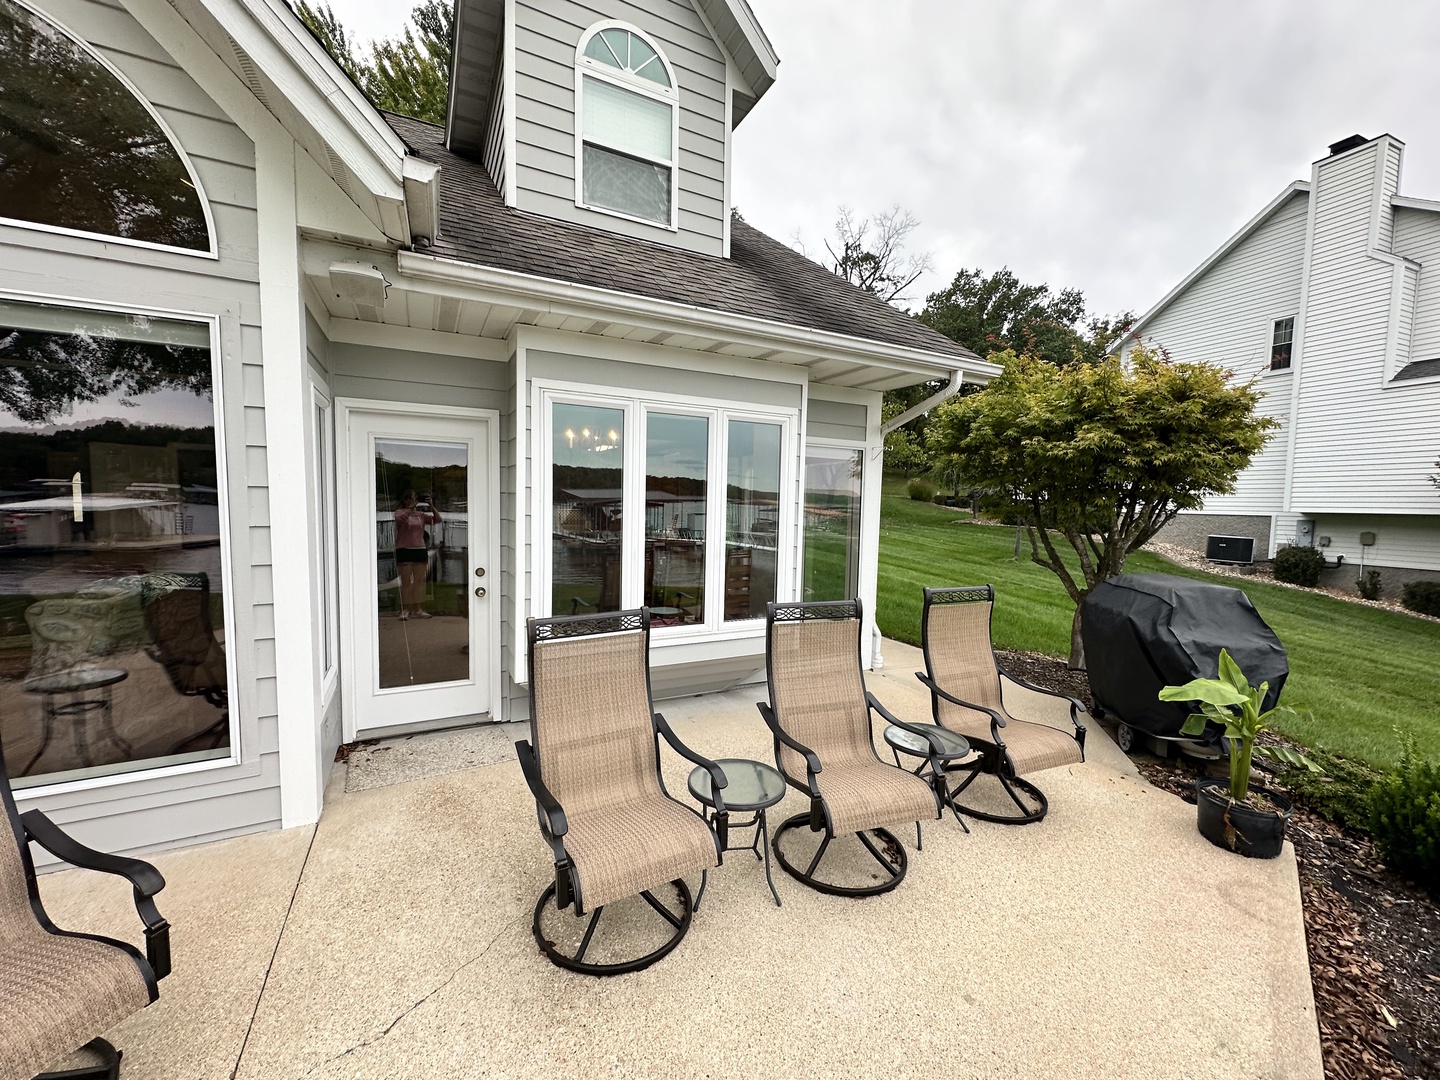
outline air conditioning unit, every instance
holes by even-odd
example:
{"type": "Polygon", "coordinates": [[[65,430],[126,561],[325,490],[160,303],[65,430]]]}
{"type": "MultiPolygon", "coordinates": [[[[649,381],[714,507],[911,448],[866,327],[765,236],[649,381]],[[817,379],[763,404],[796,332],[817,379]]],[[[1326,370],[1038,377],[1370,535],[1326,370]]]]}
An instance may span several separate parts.
{"type": "Polygon", "coordinates": [[[1209,535],[1206,544],[1206,558],[1211,562],[1246,565],[1253,563],[1254,537],[1209,535]]]}

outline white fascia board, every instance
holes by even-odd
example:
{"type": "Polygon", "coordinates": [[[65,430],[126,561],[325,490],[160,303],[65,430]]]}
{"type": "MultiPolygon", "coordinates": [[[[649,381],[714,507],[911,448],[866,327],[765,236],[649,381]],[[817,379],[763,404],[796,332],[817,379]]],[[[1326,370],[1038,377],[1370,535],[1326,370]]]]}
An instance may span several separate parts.
{"type": "Polygon", "coordinates": [[[401,164],[409,235],[411,243],[433,243],[438,236],[439,224],[439,182],[440,166],[411,156],[406,156],[401,164]]]}
{"type": "Polygon", "coordinates": [[[407,152],[403,143],[282,0],[201,0],[209,12],[343,161],[354,174],[377,198],[403,200],[402,165],[407,152]]]}
{"type": "Polygon", "coordinates": [[[399,274],[420,280],[470,287],[480,293],[475,298],[502,305],[612,321],[620,314],[640,325],[667,332],[713,335],[770,349],[798,351],[821,358],[843,360],[931,378],[949,376],[960,369],[991,378],[999,375],[1000,367],[986,361],[942,354],[658,299],[508,271],[402,250],[396,254],[399,274]]]}
{"type": "Polygon", "coordinates": [[[1150,309],[1141,316],[1125,335],[1109,347],[1108,355],[1117,356],[1126,345],[1139,339],[1141,330],[1200,278],[1261,226],[1283,205],[1297,194],[1309,194],[1312,185],[1306,181],[1293,181],[1273,200],[1150,309]]]}
{"type": "Polygon", "coordinates": [[[1434,212],[1440,212],[1440,201],[1401,196],[1391,196],[1391,203],[1392,207],[1434,212]]]}

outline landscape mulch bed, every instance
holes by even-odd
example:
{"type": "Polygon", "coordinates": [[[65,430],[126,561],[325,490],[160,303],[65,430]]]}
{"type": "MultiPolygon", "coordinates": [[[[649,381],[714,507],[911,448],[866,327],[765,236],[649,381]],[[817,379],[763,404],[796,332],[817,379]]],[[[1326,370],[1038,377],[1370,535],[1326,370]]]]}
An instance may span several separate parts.
{"type": "MultiPolygon", "coordinates": [[[[1287,833],[1297,854],[1312,981],[1326,1074],[1330,1080],[1433,1080],[1440,1075],[1440,906],[1427,894],[1387,870],[1368,838],[1337,826],[1297,803],[1287,833]]],[[[999,652],[1002,666],[1033,683],[1090,702],[1086,676],[1043,654],[999,652]]],[[[1184,760],[1134,755],[1140,771],[1151,783],[1194,804],[1196,766],[1184,760]]]]}

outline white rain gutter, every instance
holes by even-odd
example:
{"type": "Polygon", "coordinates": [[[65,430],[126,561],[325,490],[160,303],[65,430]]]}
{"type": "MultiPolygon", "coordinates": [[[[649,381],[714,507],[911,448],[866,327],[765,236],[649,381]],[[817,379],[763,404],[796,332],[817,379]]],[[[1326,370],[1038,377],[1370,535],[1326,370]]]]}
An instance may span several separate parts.
{"type": "Polygon", "coordinates": [[[882,424],[881,429],[881,438],[931,410],[960,391],[963,380],[964,372],[960,369],[956,369],[951,372],[949,382],[946,387],[882,424]]]}

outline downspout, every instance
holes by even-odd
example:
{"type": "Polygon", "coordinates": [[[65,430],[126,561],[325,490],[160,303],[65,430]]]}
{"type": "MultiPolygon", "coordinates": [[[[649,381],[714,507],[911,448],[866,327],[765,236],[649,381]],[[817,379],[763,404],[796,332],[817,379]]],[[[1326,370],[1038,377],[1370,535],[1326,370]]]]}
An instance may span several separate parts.
{"type": "Polygon", "coordinates": [[[925,414],[944,401],[958,393],[963,382],[963,369],[955,369],[951,373],[949,382],[946,387],[889,420],[881,425],[881,435],[882,439],[892,432],[920,416],[925,414]]]}

